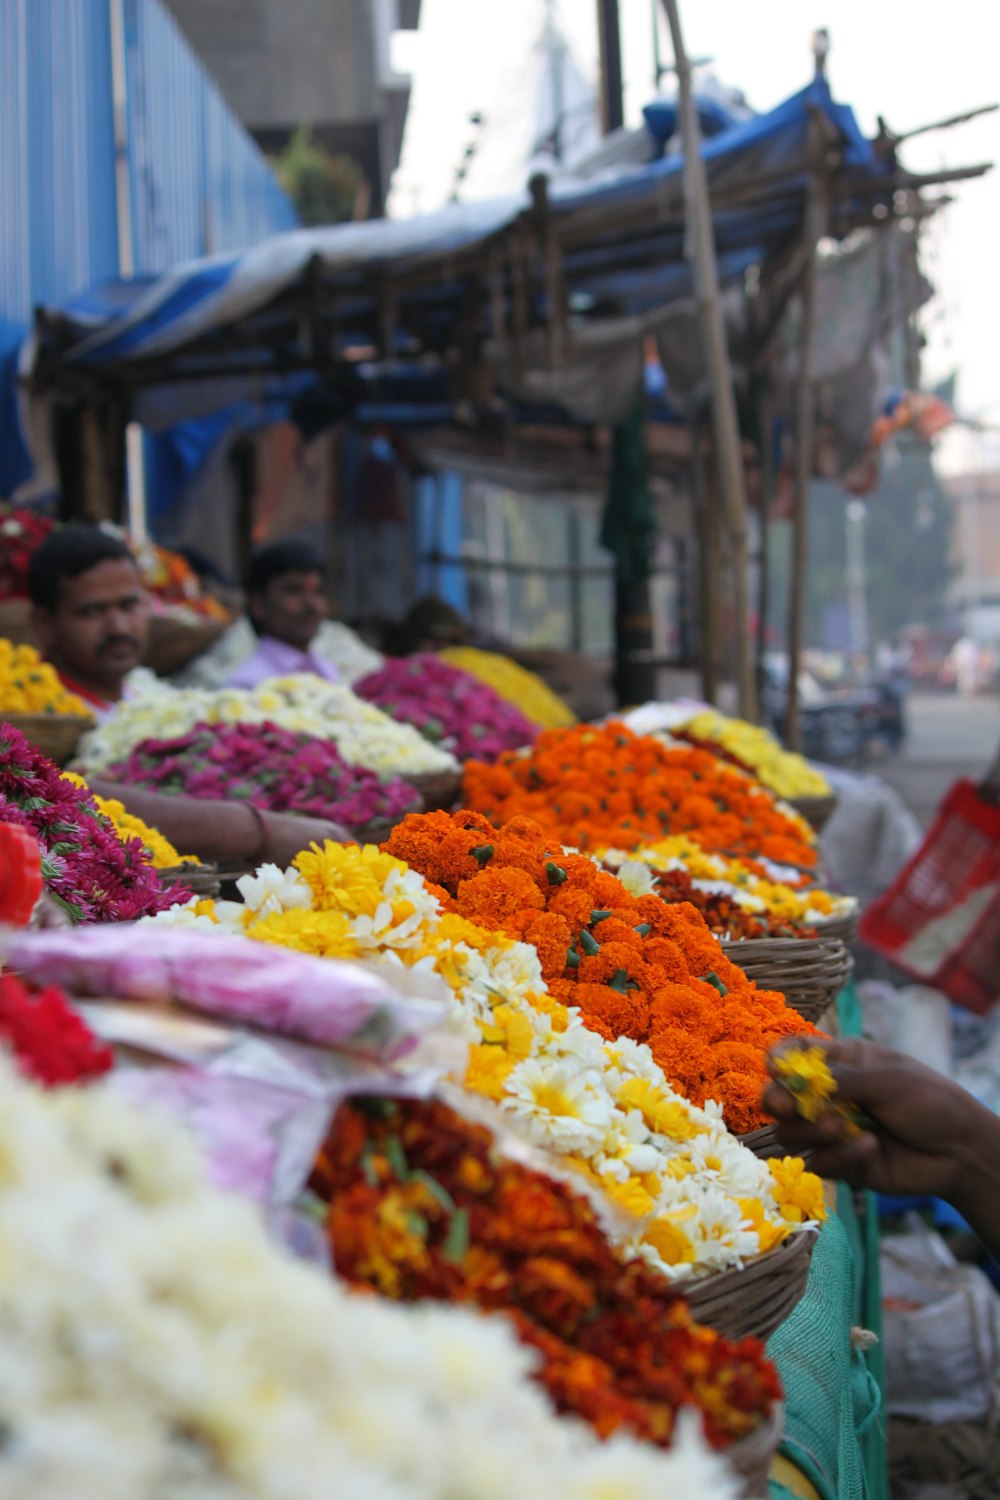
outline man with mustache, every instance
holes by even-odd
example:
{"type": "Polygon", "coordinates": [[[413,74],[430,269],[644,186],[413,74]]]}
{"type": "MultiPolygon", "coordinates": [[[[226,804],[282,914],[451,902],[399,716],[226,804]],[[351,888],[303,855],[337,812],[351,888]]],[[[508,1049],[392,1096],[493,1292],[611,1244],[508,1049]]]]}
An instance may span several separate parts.
{"type": "Polygon", "coordinates": [[[34,552],[29,565],[29,589],[32,605],[32,622],[46,657],[56,669],[68,689],[84,699],[96,719],[105,720],[127,693],[127,675],[143,660],[149,633],[149,601],[132,553],[123,541],[92,526],[74,525],[58,529],[34,552]]]}
{"type": "MultiPolygon", "coordinates": [[[[147,644],[150,606],[134,557],[125,543],[93,526],[75,525],[56,530],[34,553],[28,569],[33,624],[45,655],[68,688],[82,698],[99,721],[108,718],[129,694],[128,674],[141,663],[147,644]]],[[[246,868],[272,861],[284,867],[309,843],[348,838],[344,829],[325,820],[257,809],[246,803],[228,803],[165,795],[142,788],[94,778],[88,784],[99,794],[120,799],[129,811],[157,828],[178,848],[207,860],[246,868]]]]}
{"type": "Polygon", "coordinates": [[[257,651],[232,674],[227,686],[251,689],[267,679],[308,672],[328,681],[338,681],[338,669],[309,649],[329,611],[322,558],[311,547],[296,541],[283,541],[258,550],[251,559],[246,584],[249,616],[258,636],[257,651]]]}

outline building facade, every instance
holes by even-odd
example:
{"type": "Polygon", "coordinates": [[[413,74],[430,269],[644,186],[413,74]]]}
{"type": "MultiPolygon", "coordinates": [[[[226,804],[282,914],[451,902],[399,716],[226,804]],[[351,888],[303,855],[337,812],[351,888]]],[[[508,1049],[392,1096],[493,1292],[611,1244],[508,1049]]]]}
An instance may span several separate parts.
{"type": "Polygon", "coordinates": [[[345,153],[359,164],[370,187],[372,212],[382,212],[390,177],[398,161],[410,89],[409,78],[393,70],[393,35],[417,28],[420,0],[166,0],[181,27],[232,108],[267,153],[281,150],[298,127],[308,125],[315,139],[332,153],[345,153]]]}

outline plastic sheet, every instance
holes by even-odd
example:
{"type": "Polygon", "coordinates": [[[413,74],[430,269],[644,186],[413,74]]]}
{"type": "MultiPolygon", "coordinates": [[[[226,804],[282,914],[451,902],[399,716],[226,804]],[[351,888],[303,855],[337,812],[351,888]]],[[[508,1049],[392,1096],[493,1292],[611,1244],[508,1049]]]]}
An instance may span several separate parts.
{"type": "Polygon", "coordinates": [[[326,1047],[338,1047],[387,1063],[415,1049],[421,1037],[445,1025],[451,1005],[441,981],[408,971],[316,958],[244,939],[170,927],[114,925],[26,933],[14,928],[0,933],[0,953],[7,964],[37,984],[55,982],[76,996],[116,998],[150,1004],[178,1004],[221,1019],[243,1023],[326,1047]]]}

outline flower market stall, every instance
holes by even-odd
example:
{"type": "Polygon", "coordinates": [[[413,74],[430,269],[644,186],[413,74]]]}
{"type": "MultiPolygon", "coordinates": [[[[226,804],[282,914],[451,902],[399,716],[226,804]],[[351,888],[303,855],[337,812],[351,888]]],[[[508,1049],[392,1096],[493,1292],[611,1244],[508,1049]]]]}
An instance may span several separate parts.
{"type": "MultiPolygon", "coordinates": [[[[850,906],[820,884],[813,830],[748,773],[702,747],[636,734],[621,724],[548,728],[496,711],[492,689],[455,687],[464,669],[435,665],[348,688],[293,678],[245,692],[170,689],[150,678],[79,746],[83,772],[191,799],[245,799],[263,808],[329,817],[381,842],[314,844],[285,868],[267,864],[237,881],[233,900],[195,894],[195,857],[49,762],[12,727],[0,733],[0,816],[16,840],[7,863],[30,871],[68,929],[0,931],[0,1050],[0,1131],[15,1165],[22,1140],[67,1140],[30,1179],[0,1183],[0,1232],[17,1246],[12,1343],[0,1360],[28,1358],[32,1374],[8,1419],[23,1440],[0,1450],[0,1477],[18,1499],[39,1473],[53,1496],[73,1495],[73,1470],[167,1498],[184,1477],[208,1496],[310,1495],[318,1480],[296,1456],[304,1442],[376,1494],[440,1497],[438,1444],[468,1446],[448,1463],[464,1494],[500,1499],[511,1483],[573,1495],[762,1496],[781,1433],[787,1394],[764,1351],[808,1293],[810,1259],[832,1232],[824,1188],[802,1160],[780,1155],[760,1103],[768,1049],[781,1038],[810,1042],[812,1022],[739,959],[762,938],[806,950],[827,921],[849,918],[850,906]],[[108,1351],[72,1375],[73,1404],[61,1395],[73,1356],[56,1340],[58,1261],[40,1256],[38,1195],[76,1178],[64,1241],[89,1248],[88,1216],[107,1214],[105,1254],[125,1257],[116,1295],[101,1293],[98,1249],[74,1292],[74,1327],[108,1351]],[[153,1349],[175,1319],[174,1361],[197,1361],[199,1379],[183,1390],[153,1349]],[[421,777],[444,773],[460,810],[422,810],[421,777]],[[383,1425],[423,1423],[414,1463],[383,1425]],[[238,1327],[250,1361],[234,1364],[213,1331],[238,1327]],[[123,1406],[143,1437],[122,1446],[111,1412],[123,1406]],[[413,680],[443,688],[424,716],[413,680]],[[259,1420],[253,1389],[273,1391],[259,1420]],[[346,1366],[345,1339],[365,1343],[346,1366]]],[[[35,895],[0,913],[23,925],[35,895]]]]}

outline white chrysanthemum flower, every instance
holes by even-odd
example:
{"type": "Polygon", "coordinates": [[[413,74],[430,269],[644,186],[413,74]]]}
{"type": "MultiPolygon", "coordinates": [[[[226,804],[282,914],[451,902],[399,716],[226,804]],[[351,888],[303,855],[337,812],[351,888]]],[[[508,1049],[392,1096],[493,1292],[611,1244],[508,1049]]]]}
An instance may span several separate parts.
{"type": "Polygon", "coordinates": [[[612,1107],[609,1100],[596,1091],[587,1075],[582,1075],[565,1061],[556,1062],[530,1058],[516,1066],[506,1080],[505,1102],[514,1116],[530,1129],[533,1139],[543,1141],[553,1149],[565,1153],[599,1150],[612,1117],[612,1107]]]}
{"type": "Polygon", "coordinates": [[[443,1487],[463,1500],[503,1500],[514,1486],[522,1500],[659,1500],[735,1500],[736,1485],[693,1427],[681,1429],[670,1453],[621,1435],[604,1444],[582,1424],[556,1417],[542,1389],[530,1379],[536,1356],[518,1343],[505,1321],[439,1305],[413,1308],[348,1293],[329,1277],[288,1259],[269,1242],[251,1205],[206,1189],[192,1147],[178,1129],[94,1088],[46,1094],[26,1084],[0,1059],[0,1239],[4,1253],[0,1286],[0,1377],[6,1442],[0,1448],[0,1491],[6,1500],[85,1500],[99,1495],[109,1500],[328,1500],[333,1475],[337,1492],[370,1500],[441,1500],[443,1487]]]}
{"type": "Polygon", "coordinates": [[[258,868],[254,874],[241,877],[236,883],[244,902],[256,915],[261,917],[276,913],[281,913],[297,909],[309,909],[313,902],[312,892],[308,883],[300,873],[293,869],[282,870],[272,862],[258,868]]]}
{"type": "Polygon", "coordinates": [[[138,919],[138,925],[146,925],[153,923],[159,926],[174,926],[197,930],[217,931],[216,923],[208,916],[198,914],[195,909],[200,899],[195,896],[185,903],[176,905],[158,913],[138,919]]]}
{"type": "Polygon", "coordinates": [[[655,893],[656,884],[651,871],[648,866],[639,859],[628,859],[617,871],[617,878],[630,894],[636,898],[655,893]]]}

